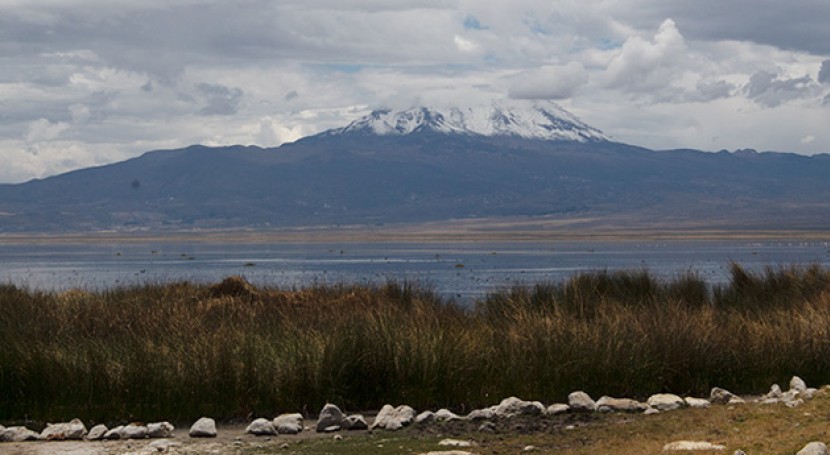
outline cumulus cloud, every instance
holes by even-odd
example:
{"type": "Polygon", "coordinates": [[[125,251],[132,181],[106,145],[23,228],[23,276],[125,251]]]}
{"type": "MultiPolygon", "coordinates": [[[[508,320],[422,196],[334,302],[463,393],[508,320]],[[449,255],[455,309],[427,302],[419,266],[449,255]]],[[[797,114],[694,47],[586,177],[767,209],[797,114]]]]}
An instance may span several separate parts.
{"type": "Polygon", "coordinates": [[[687,51],[685,40],[672,19],[666,19],[660,26],[653,39],[649,40],[636,36],[627,39],[617,54],[610,62],[605,73],[606,83],[608,87],[626,90],[634,92],[647,92],[666,87],[671,84],[676,64],[682,60],[687,51]]]}
{"type": "Polygon", "coordinates": [[[44,118],[41,118],[30,123],[25,136],[25,140],[29,143],[35,143],[54,140],[70,127],[66,122],[52,122],[44,118]]]}
{"type": "Polygon", "coordinates": [[[525,72],[509,78],[510,82],[508,93],[511,98],[518,99],[550,99],[559,100],[572,97],[576,92],[588,82],[589,77],[588,73],[582,64],[577,62],[572,62],[563,66],[545,66],[539,69],[525,72]]]}

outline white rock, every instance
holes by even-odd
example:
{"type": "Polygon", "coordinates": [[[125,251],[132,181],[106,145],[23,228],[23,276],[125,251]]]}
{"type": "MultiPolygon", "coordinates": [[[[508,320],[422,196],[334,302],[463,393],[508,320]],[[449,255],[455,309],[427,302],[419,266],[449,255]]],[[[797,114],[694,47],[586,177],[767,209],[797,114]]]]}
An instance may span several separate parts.
{"type": "Polygon", "coordinates": [[[727,404],[737,396],[727,390],[717,387],[711,389],[709,401],[714,404],[727,404]]]}
{"type": "Polygon", "coordinates": [[[157,422],[151,423],[147,425],[148,437],[151,438],[169,438],[173,437],[173,433],[176,428],[170,423],[166,421],[164,422],[157,422]]]}
{"type": "Polygon", "coordinates": [[[460,420],[463,418],[458,415],[452,412],[447,409],[441,409],[436,411],[434,415],[435,419],[440,422],[441,421],[451,421],[460,420]]]}
{"type": "Polygon", "coordinates": [[[435,413],[431,411],[424,411],[415,417],[414,423],[418,425],[422,425],[429,424],[435,421],[435,413]]]}
{"type": "Polygon", "coordinates": [[[658,410],[650,407],[644,411],[643,414],[646,415],[653,415],[658,414],[661,412],[658,410]]]}
{"type": "Polygon", "coordinates": [[[745,404],[746,402],[744,399],[739,396],[735,396],[731,397],[727,403],[725,404],[730,405],[745,404]]]}
{"type": "Polygon", "coordinates": [[[106,432],[103,438],[109,440],[114,440],[121,439],[121,432],[124,427],[122,426],[118,426],[111,429],[106,432]]]}
{"type": "Polygon", "coordinates": [[[597,410],[597,404],[588,394],[582,391],[575,391],[568,395],[568,403],[572,412],[593,412],[597,410]]]}
{"type": "Polygon", "coordinates": [[[292,413],[290,414],[283,414],[273,419],[273,425],[279,434],[298,434],[303,431],[303,416],[298,413],[292,413]]]}
{"type": "Polygon", "coordinates": [[[11,442],[36,441],[40,439],[40,434],[29,429],[23,426],[10,426],[12,427],[7,427],[0,431],[0,441],[11,442]]]}
{"type": "Polygon", "coordinates": [[[722,451],[726,449],[725,446],[713,444],[709,442],[689,441],[677,441],[664,445],[663,450],[664,452],[671,451],[722,451]]]}
{"type": "Polygon", "coordinates": [[[217,435],[216,425],[214,419],[206,417],[202,417],[193,424],[190,429],[189,432],[190,437],[205,437],[209,438],[216,437],[217,435]]]}
{"type": "Polygon", "coordinates": [[[552,416],[566,413],[570,411],[570,406],[566,404],[559,403],[555,403],[547,407],[546,414],[552,416]]]}
{"type": "Polygon", "coordinates": [[[784,402],[786,406],[790,408],[794,408],[804,404],[804,400],[803,400],[799,398],[799,399],[787,401],[784,402]]]}
{"type": "Polygon", "coordinates": [[[256,436],[271,436],[279,434],[274,426],[272,421],[264,418],[257,418],[248,425],[245,431],[246,433],[255,435],[256,436]]]}
{"type": "Polygon", "coordinates": [[[790,390],[794,390],[799,392],[803,392],[807,390],[807,386],[805,382],[801,378],[797,376],[793,376],[790,382],[790,390]]]}
{"type": "Polygon", "coordinates": [[[108,430],[108,429],[104,424],[100,424],[91,428],[87,434],[86,438],[89,440],[99,440],[103,439],[108,430]]]}
{"type": "Polygon", "coordinates": [[[47,427],[40,433],[40,439],[45,440],[82,440],[87,433],[87,429],[81,420],[77,419],[74,419],[69,422],[66,422],[54,424],[47,424],[47,427]]]}
{"type": "Polygon", "coordinates": [[[766,398],[771,399],[778,399],[782,398],[783,393],[779,385],[777,384],[773,384],[770,389],[770,390],[765,396],[766,398]]]}
{"type": "Polygon", "coordinates": [[[438,445],[444,447],[468,448],[473,446],[474,444],[470,441],[454,439],[448,439],[444,439],[439,442],[438,445]]]}
{"type": "Polygon", "coordinates": [[[339,426],[344,417],[345,417],[341,410],[335,404],[327,403],[320,412],[315,428],[317,432],[323,432],[328,428],[334,426],[339,426]]]}
{"type": "Polygon", "coordinates": [[[490,420],[496,417],[495,410],[496,406],[487,408],[474,410],[467,415],[467,419],[472,421],[479,420],[490,420]]]}
{"type": "Polygon", "coordinates": [[[473,453],[468,451],[456,450],[450,450],[448,451],[435,451],[425,452],[417,455],[476,455],[473,453]]]}
{"type": "Polygon", "coordinates": [[[368,429],[368,425],[364,417],[358,414],[346,416],[341,422],[342,429],[354,431],[359,430],[364,430],[368,429]]]}
{"type": "Polygon", "coordinates": [[[733,455],[747,455],[746,452],[740,449],[739,449],[735,451],[734,450],[733,455]]]}
{"type": "Polygon", "coordinates": [[[404,405],[393,407],[387,404],[380,411],[376,417],[371,427],[373,429],[382,429],[390,431],[396,431],[414,422],[416,415],[416,411],[411,407],[404,405]]]}
{"type": "Polygon", "coordinates": [[[532,402],[522,400],[516,397],[510,397],[501,401],[501,402],[496,408],[494,412],[496,416],[504,418],[521,415],[540,415],[544,413],[545,409],[544,405],[537,401],[532,402]]]}
{"type": "Polygon", "coordinates": [[[688,407],[693,408],[707,408],[711,406],[711,404],[708,400],[700,398],[691,397],[687,397],[683,399],[688,407]]]}
{"type": "Polygon", "coordinates": [[[808,388],[801,393],[801,397],[806,400],[812,399],[814,396],[818,391],[817,389],[813,388],[808,388]]]}
{"type": "Polygon", "coordinates": [[[605,396],[596,401],[597,411],[602,412],[641,412],[646,410],[649,407],[645,404],[632,399],[624,398],[616,398],[605,396]]]}
{"type": "Polygon", "coordinates": [[[795,455],[828,455],[828,448],[824,443],[820,442],[810,442],[795,455]]]}
{"type": "Polygon", "coordinates": [[[662,411],[667,411],[681,408],[685,405],[685,401],[679,396],[672,394],[655,394],[648,398],[647,402],[650,407],[662,411]]]}
{"type": "Polygon", "coordinates": [[[183,445],[179,442],[172,441],[168,439],[159,439],[148,444],[147,448],[154,450],[156,452],[164,452],[168,451],[172,448],[178,448],[183,445]]]}
{"type": "Polygon", "coordinates": [[[119,433],[120,435],[120,439],[143,439],[147,438],[148,432],[148,428],[143,425],[132,423],[128,425],[123,426],[119,433]]]}

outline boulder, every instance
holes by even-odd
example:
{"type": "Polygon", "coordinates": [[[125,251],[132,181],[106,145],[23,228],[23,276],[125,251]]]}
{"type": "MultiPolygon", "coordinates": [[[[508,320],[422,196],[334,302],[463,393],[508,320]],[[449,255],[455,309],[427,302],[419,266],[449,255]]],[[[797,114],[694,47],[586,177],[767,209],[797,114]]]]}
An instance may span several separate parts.
{"type": "Polygon", "coordinates": [[[685,401],[679,396],[672,394],[667,394],[655,394],[648,398],[647,402],[649,407],[662,411],[678,409],[685,406],[685,401]]]}
{"type": "Polygon", "coordinates": [[[575,391],[568,395],[568,403],[572,412],[592,412],[596,411],[598,407],[595,401],[586,393],[582,391],[575,391]]]}
{"type": "Polygon", "coordinates": [[[105,434],[107,433],[108,429],[105,425],[100,424],[91,428],[88,432],[86,438],[89,440],[99,440],[103,439],[105,434]]]}
{"type": "Polygon", "coordinates": [[[566,404],[559,403],[555,403],[547,407],[546,414],[552,416],[566,413],[570,411],[570,406],[566,404]]]}
{"type": "Polygon", "coordinates": [[[120,439],[146,439],[148,435],[148,429],[146,426],[136,423],[131,423],[127,425],[122,427],[120,431],[120,439]]]}
{"type": "Polygon", "coordinates": [[[46,428],[40,433],[40,439],[45,440],[82,440],[87,433],[87,429],[81,420],[77,419],[74,419],[68,422],[53,424],[47,424],[46,428]]]}
{"type": "Polygon", "coordinates": [[[151,423],[147,425],[148,435],[149,438],[169,438],[173,437],[173,433],[175,429],[173,425],[166,421],[164,422],[157,422],[151,423]]]}
{"type": "Polygon", "coordinates": [[[658,414],[661,412],[659,410],[649,407],[642,413],[645,415],[653,415],[658,414]]]}
{"type": "Polygon", "coordinates": [[[804,380],[797,376],[792,376],[790,383],[790,390],[793,391],[803,392],[807,390],[807,386],[804,380]]]}
{"type": "Polygon", "coordinates": [[[717,387],[711,389],[709,401],[714,404],[728,404],[732,401],[739,398],[735,395],[727,390],[717,387]]]}
{"type": "Polygon", "coordinates": [[[8,442],[12,442],[35,441],[40,439],[40,434],[29,429],[23,426],[10,426],[12,427],[7,427],[0,431],[0,441],[8,442]]]}
{"type": "Polygon", "coordinates": [[[810,442],[795,455],[828,455],[828,448],[824,443],[820,442],[810,442]]]}
{"type": "Polygon", "coordinates": [[[274,426],[272,421],[264,418],[258,418],[251,422],[247,427],[245,431],[248,434],[252,434],[256,436],[271,436],[279,434],[274,426]]]}
{"type": "Polygon", "coordinates": [[[770,399],[778,399],[782,398],[783,394],[782,390],[778,384],[773,384],[770,389],[770,390],[765,396],[765,398],[770,399]]]}
{"type": "Polygon", "coordinates": [[[713,444],[709,442],[689,441],[677,441],[664,445],[663,450],[664,452],[673,451],[722,451],[726,449],[726,446],[713,444]]]}
{"type": "Polygon", "coordinates": [[[502,418],[523,415],[540,415],[544,413],[545,409],[544,405],[537,401],[530,402],[522,400],[516,397],[510,397],[501,401],[494,411],[495,415],[502,418]]]}
{"type": "Polygon", "coordinates": [[[293,413],[291,414],[283,414],[273,419],[273,425],[279,434],[298,434],[303,431],[303,416],[298,413],[293,413]]]}
{"type": "Polygon", "coordinates": [[[209,438],[216,437],[217,435],[216,425],[214,419],[206,417],[202,417],[193,424],[190,429],[189,432],[190,437],[204,437],[209,438]]]}
{"type": "Polygon", "coordinates": [[[393,407],[387,404],[380,411],[376,417],[371,427],[373,429],[382,429],[390,431],[396,431],[414,422],[416,415],[416,411],[411,407],[404,405],[393,407]]]}
{"type": "Polygon", "coordinates": [[[368,425],[364,417],[358,414],[354,414],[346,417],[342,420],[340,426],[345,430],[357,431],[358,430],[364,430],[368,429],[368,425]]]}
{"type": "Polygon", "coordinates": [[[317,432],[323,432],[328,428],[335,426],[339,426],[344,417],[345,417],[341,410],[335,404],[327,403],[323,408],[320,413],[315,427],[317,432]]]}
{"type": "Polygon", "coordinates": [[[602,396],[596,403],[598,412],[643,412],[649,407],[645,404],[629,398],[615,398],[606,396],[602,396]]]}

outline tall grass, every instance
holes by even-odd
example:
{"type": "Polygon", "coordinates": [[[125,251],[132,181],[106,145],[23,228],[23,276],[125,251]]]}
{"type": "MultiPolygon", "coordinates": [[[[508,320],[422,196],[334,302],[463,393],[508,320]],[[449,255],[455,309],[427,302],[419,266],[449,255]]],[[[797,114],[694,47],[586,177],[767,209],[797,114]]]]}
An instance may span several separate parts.
{"type": "Polygon", "coordinates": [[[494,403],[510,394],[553,403],[576,388],[595,394],[641,397],[660,391],[701,395],[717,384],[737,392],[760,392],[796,373],[812,384],[830,383],[830,272],[819,267],[770,269],[754,275],[733,263],[731,283],[710,290],[700,278],[690,273],[663,283],[644,271],[600,272],[579,275],[563,282],[511,287],[485,297],[470,309],[461,308],[412,283],[377,286],[318,286],[300,290],[256,289],[235,278],[213,286],[181,283],[124,288],[92,293],[79,290],[61,293],[36,292],[9,285],[0,288],[0,419],[60,420],[78,416],[91,421],[146,420],[192,420],[202,415],[226,418],[300,411],[315,412],[328,400],[350,409],[376,409],[386,403],[405,403],[421,409],[448,406],[460,411],[494,403]]]}

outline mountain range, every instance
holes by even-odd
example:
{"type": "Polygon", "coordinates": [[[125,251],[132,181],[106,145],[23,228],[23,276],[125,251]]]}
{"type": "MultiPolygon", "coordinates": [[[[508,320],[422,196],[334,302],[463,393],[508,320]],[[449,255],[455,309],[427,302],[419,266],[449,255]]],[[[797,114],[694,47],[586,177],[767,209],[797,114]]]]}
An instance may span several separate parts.
{"type": "Polygon", "coordinates": [[[584,123],[554,103],[501,101],[469,107],[416,107],[403,110],[378,110],[347,125],[271,149],[252,146],[207,147],[196,145],[181,149],[152,151],[126,161],[17,184],[0,185],[0,232],[52,232],[114,230],[218,229],[241,228],[265,229],[314,226],[367,225],[472,219],[556,219],[581,218],[622,220],[640,226],[694,225],[805,229],[830,227],[830,154],[810,156],[752,150],[709,152],[685,149],[657,151],[617,142],[584,123]]]}

